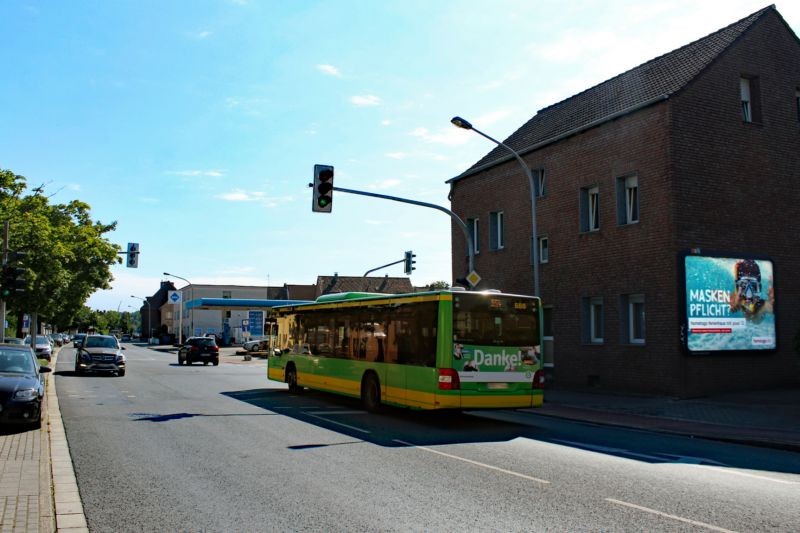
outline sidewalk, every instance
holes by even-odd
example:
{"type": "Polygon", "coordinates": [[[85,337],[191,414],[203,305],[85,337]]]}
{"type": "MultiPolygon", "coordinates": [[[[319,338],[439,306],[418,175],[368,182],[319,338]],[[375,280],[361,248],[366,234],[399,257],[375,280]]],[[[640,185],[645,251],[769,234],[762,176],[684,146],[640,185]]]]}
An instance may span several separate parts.
{"type": "Polygon", "coordinates": [[[545,406],[534,411],[539,414],[593,423],[664,432],[765,447],[769,447],[800,452],[800,388],[790,389],[728,393],[706,398],[681,400],[667,397],[651,397],[581,392],[554,389],[545,391],[545,406]]]}
{"type": "MultiPolygon", "coordinates": [[[[545,391],[545,406],[532,413],[586,422],[663,432],[789,450],[800,453],[800,388],[723,394],[703,399],[677,400],[672,398],[620,395],[555,389],[545,391]]],[[[47,389],[42,430],[9,430],[0,432],[0,532],[88,532],[59,408],[55,385],[57,375],[47,374],[47,389]]],[[[235,354],[235,349],[227,349],[221,354],[223,363],[263,365],[265,360],[255,357],[250,360],[235,354]]],[[[151,346],[166,357],[173,357],[174,347],[151,346]]],[[[58,352],[50,366],[55,369],[58,352]]]]}

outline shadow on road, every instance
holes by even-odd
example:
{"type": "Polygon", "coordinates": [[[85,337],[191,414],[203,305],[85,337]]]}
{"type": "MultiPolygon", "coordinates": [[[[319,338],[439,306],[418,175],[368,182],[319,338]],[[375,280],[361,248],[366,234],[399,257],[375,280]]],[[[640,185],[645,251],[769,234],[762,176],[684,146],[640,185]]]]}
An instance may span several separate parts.
{"type": "MultiPolygon", "coordinates": [[[[316,391],[293,394],[283,389],[264,388],[221,393],[226,396],[269,411],[342,434],[359,442],[364,441],[385,447],[426,446],[471,443],[506,442],[522,438],[652,464],[690,464],[800,474],[800,455],[789,452],[722,443],[666,434],[565,420],[542,416],[528,410],[454,411],[417,411],[387,407],[377,414],[365,412],[359,400],[316,391]]],[[[298,451],[326,446],[317,442],[292,447],[298,451]]]]}

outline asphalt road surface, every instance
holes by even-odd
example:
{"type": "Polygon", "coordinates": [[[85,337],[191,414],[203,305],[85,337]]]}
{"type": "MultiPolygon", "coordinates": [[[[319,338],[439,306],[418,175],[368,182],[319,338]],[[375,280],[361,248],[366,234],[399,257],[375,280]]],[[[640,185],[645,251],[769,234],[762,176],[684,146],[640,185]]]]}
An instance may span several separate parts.
{"type": "Polygon", "coordinates": [[[540,416],[531,411],[498,411],[475,413],[423,413],[390,409],[380,414],[366,413],[356,401],[316,392],[290,396],[284,385],[267,381],[264,360],[236,364],[227,358],[218,366],[178,366],[176,357],[127,344],[128,370],[125,378],[72,374],[74,350],[64,347],[57,362],[57,391],[85,513],[91,532],[156,531],[731,531],[800,531],[800,454],[571,422],[540,416]]]}

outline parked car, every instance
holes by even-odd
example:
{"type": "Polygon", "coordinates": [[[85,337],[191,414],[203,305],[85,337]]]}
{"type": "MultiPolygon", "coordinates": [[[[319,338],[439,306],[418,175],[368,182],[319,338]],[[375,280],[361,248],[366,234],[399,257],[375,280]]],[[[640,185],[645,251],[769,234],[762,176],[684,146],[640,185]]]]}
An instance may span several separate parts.
{"type": "Polygon", "coordinates": [[[84,339],[76,353],[75,364],[75,373],[80,374],[88,371],[114,373],[121,377],[126,374],[126,358],[122,351],[126,348],[121,347],[116,337],[109,335],[87,335],[84,339]]]}
{"type": "Polygon", "coordinates": [[[0,423],[19,423],[30,424],[37,428],[41,426],[41,406],[44,393],[44,381],[41,374],[52,371],[49,367],[40,366],[32,349],[28,346],[16,344],[0,344],[0,423]]]}
{"type": "Polygon", "coordinates": [[[132,340],[132,338],[130,334],[123,334],[121,338],[121,341],[124,342],[131,342],[132,340]]]}
{"type": "Polygon", "coordinates": [[[264,351],[268,350],[268,345],[269,339],[264,337],[257,337],[247,341],[242,344],[243,349],[249,352],[252,351],[264,351]]]}
{"type": "Polygon", "coordinates": [[[73,346],[78,349],[81,345],[81,344],[87,335],[88,334],[82,333],[76,333],[73,338],[73,346]]]}
{"type": "MultiPolygon", "coordinates": [[[[52,357],[53,345],[52,345],[49,337],[45,335],[37,335],[35,342],[35,353],[38,358],[50,361],[52,357]]],[[[31,337],[29,334],[24,340],[24,344],[31,346],[31,337]]]]}
{"type": "Polygon", "coordinates": [[[5,344],[23,345],[25,344],[24,339],[16,338],[5,338],[5,344]]]}
{"type": "Polygon", "coordinates": [[[178,354],[178,364],[181,365],[185,364],[190,365],[196,361],[202,361],[206,366],[210,361],[216,367],[219,363],[219,349],[213,337],[189,337],[180,348],[178,354]]]}

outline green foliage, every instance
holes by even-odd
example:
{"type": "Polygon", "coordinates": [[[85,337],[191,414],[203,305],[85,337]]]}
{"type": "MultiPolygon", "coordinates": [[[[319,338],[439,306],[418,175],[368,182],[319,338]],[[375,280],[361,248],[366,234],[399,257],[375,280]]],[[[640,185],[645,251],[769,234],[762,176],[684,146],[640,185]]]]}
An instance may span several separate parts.
{"type": "Polygon", "coordinates": [[[445,290],[450,288],[450,284],[448,282],[444,281],[435,281],[429,285],[429,289],[432,290],[445,290]]]}
{"type": "Polygon", "coordinates": [[[121,247],[111,242],[104,236],[115,229],[117,223],[105,224],[91,219],[90,205],[77,200],[64,204],[52,204],[40,189],[34,189],[32,194],[24,195],[27,188],[26,178],[7,170],[0,170],[0,219],[10,221],[9,249],[28,253],[20,265],[26,269],[26,292],[12,295],[7,302],[9,312],[37,312],[40,320],[48,322],[63,330],[75,325],[85,302],[95,290],[109,288],[112,278],[110,266],[121,261],[118,253],[121,247]]]}

